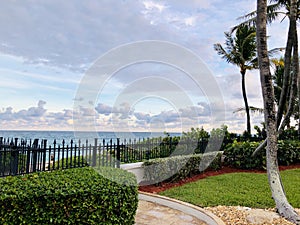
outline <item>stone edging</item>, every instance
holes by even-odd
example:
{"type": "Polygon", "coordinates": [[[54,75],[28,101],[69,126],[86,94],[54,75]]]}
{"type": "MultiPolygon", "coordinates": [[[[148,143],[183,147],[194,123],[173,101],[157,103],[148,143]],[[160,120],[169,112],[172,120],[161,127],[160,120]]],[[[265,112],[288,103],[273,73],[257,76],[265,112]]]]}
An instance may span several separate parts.
{"type": "Polygon", "coordinates": [[[212,213],[194,205],[174,199],[163,196],[158,195],[144,192],[139,192],[139,199],[142,200],[156,203],[173,209],[178,210],[189,215],[190,215],[203,221],[210,225],[225,225],[225,223],[218,217],[212,213]]]}

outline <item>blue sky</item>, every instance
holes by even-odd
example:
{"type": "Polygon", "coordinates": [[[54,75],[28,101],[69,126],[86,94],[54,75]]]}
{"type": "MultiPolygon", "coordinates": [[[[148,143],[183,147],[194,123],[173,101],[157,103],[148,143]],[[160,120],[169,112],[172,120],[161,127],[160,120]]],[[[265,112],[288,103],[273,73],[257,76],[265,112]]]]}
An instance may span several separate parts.
{"type": "MultiPolygon", "coordinates": [[[[225,63],[213,50],[213,43],[224,43],[224,33],[239,22],[237,18],[255,9],[256,0],[210,0],[169,1],[145,0],[69,0],[65,1],[51,0],[24,0],[22,1],[0,1],[0,93],[1,97],[0,122],[1,129],[32,130],[74,130],[73,111],[75,97],[81,81],[90,67],[105,53],[118,46],[145,40],[156,40],[170,42],[186,48],[198,55],[209,68],[220,88],[225,106],[226,117],[221,123],[227,124],[231,131],[242,132],[245,128],[245,115],[231,113],[242,105],[239,69],[225,63]]],[[[173,67],[159,63],[144,63],[129,66],[115,73],[98,94],[92,110],[83,114],[93,117],[95,129],[101,131],[123,130],[128,131],[185,131],[192,127],[203,126],[209,130],[213,127],[211,107],[206,95],[181,71],[173,67]],[[167,93],[166,95],[159,91],[139,98],[134,102],[123,101],[119,105],[115,104],[130,86],[131,95],[138,96],[146,85],[135,86],[140,77],[163,78],[169,82],[149,82],[146,86],[149,90],[157,88],[167,93]],[[175,104],[164,96],[176,96],[179,100],[182,94],[189,96],[189,104],[181,107],[175,104]],[[173,86],[180,88],[180,92],[172,90],[173,86]]],[[[247,73],[247,89],[250,105],[262,108],[262,101],[257,70],[247,73]]],[[[284,46],[286,35],[286,22],[273,24],[269,29],[270,41],[270,48],[284,46]]],[[[252,115],[252,124],[259,124],[262,120],[262,115],[252,115]]]]}

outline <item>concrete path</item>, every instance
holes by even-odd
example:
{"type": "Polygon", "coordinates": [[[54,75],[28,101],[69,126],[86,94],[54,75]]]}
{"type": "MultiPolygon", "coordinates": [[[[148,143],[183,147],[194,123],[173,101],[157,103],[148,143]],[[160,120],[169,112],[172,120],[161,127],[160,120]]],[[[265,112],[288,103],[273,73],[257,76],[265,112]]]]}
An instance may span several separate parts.
{"type": "Polygon", "coordinates": [[[176,200],[161,196],[147,193],[139,193],[139,204],[136,217],[136,221],[135,225],[185,225],[224,225],[223,221],[211,213],[193,205],[176,200]]]}

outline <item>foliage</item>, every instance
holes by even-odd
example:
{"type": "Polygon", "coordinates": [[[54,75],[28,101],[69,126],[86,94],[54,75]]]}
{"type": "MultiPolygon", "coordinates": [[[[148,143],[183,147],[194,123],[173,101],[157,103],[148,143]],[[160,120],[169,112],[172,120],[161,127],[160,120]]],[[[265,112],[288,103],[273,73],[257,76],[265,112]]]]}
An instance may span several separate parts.
{"type": "Polygon", "coordinates": [[[296,127],[290,127],[289,129],[285,129],[279,136],[279,139],[284,140],[299,140],[298,137],[298,131],[294,128],[296,127]]]}
{"type": "Polygon", "coordinates": [[[89,166],[89,165],[86,159],[85,158],[87,157],[79,156],[72,156],[74,157],[65,158],[55,161],[51,161],[49,165],[48,164],[48,169],[51,170],[63,169],[68,168],[80,167],[84,167],[89,166]]]}
{"type": "Polygon", "coordinates": [[[203,127],[199,128],[196,128],[196,129],[192,127],[190,131],[186,132],[183,132],[182,138],[186,138],[194,140],[198,140],[205,139],[209,138],[209,133],[206,131],[205,131],[203,127]]]}
{"type": "Polygon", "coordinates": [[[134,224],[134,218],[138,203],[137,194],[137,185],[134,175],[120,169],[104,168],[99,168],[97,172],[91,168],[88,167],[84,168],[75,168],[71,170],[35,173],[23,176],[8,177],[0,180],[1,191],[0,198],[0,224],[21,224],[134,224]],[[109,174],[117,179],[113,181],[102,176],[99,174],[109,174]]]}
{"type": "MultiPolygon", "coordinates": [[[[261,151],[253,158],[252,154],[259,145],[259,142],[240,142],[234,141],[232,144],[228,144],[224,152],[224,160],[225,164],[238,168],[243,169],[265,169],[266,165],[266,158],[265,151],[261,151]]],[[[300,142],[293,140],[278,140],[278,161],[279,165],[289,165],[295,163],[300,163],[300,142]]]]}
{"type": "Polygon", "coordinates": [[[261,140],[266,139],[267,136],[265,123],[263,122],[261,123],[262,127],[261,129],[259,126],[255,125],[254,128],[256,131],[256,135],[257,137],[263,139],[261,140]]]}
{"type": "MultiPolygon", "coordinates": [[[[164,191],[159,193],[162,195],[181,200],[202,207],[224,205],[231,206],[242,206],[254,208],[274,208],[275,205],[271,195],[270,189],[268,185],[268,179],[266,174],[248,173],[234,173],[230,174],[225,174],[217,176],[209,177],[164,191]]],[[[282,171],[281,175],[285,188],[288,199],[293,206],[299,208],[300,206],[300,195],[299,191],[300,173],[300,169],[290,170],[282,171]]]]}
{"type": "Polygon", "coordinates": [[[224,159],[224,163],[227,165],[233,166],[237,168],[246,169],[260,169],[265,168],[266,162],[265,152],[261,151],[257,156],[253,157],[252,158],[252,154],[259,145],[259,143],[257,142],[239,142],[235,141],[232,143],[227,145],[225,150],[224,153],[225,158],[224,159]]]}
{"type": "Polygon", "coordinates": [[[193,175],[200,173],[201,167],[206,167],[205,163],[209,163],[208,168],[216,170],[221,167],[221,153],[211,153],[207,154],[197,154],[181,156],[177,156],[166,158],[156,159],[145,161],[143,165],[145,170],[144,175],[145,180],[154,183],[154,182],[158,183],[162,181],[166,181],[173,182],[184,179],[193,175]]]}
{"type": "Polygon", "coordinates": [[[298,141],[292,140],[288,140],[282,141],[284,140],[279,140],[278,143],[278,161],[279,165],[288,165],[298,163],[300,162],[300,142],[298,141]]]}

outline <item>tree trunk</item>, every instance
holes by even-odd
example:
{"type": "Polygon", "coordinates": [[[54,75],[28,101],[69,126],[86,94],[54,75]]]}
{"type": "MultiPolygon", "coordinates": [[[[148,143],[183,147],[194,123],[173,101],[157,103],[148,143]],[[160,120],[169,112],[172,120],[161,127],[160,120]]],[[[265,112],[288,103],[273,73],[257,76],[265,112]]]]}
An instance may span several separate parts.
{"type": "Polygon", "coordinates": [[[300,224],[300,217],[295,211],[292,206],[288,203],[282,184],[279,171],[277,157],[277,152],[278,148],[277,143],[277,127],[276,120],[275,103],[275,99],[271,75],[270,71],[268,54],[267,47],[266,26],[267,4],[267,0],[257,0],[257,33],[256,31],[257,39],[257,44],[258,58],[262,91],[264,104],[264,114],[266,126],[267,134],[267,148],[266,152],[267,158],[267,170],[269,183],[273,198],[276,204],[276,207],[280,215],[297,224],[300,224]]]}
{"type": "Polygon", "coordinates": [[[242,93],[245,106],[246,116],[247,130],[247,132],[250,136],[251,132],[250,117],[250,113],[247,97],[246,93],[245,80],[245,75],[246,71],[242,70],[241,72],[242,78],[242,93]]]}
{"type": "MultiPolygon", "coordinates": [[[[284,68],[283,83],[279,101],[278,105],[277,118],[277,128],[278,128],[281,122],[283,115],[284,108],[286,107],[287,96],[291,71],[291,61],[292,49],[295,35],[295,31],[294,28],[296,25],[296,21],[290,14],[289,21],[289,26],[287,42],[285,50],[284,61],[284,68]]],[[[292,7],[290,10],[291,14],[292,9],[292,7]]]]}
{"type": "Polygon", "coordinates": [[[297,67],[298,71],[297,69],[297,78],[298,82],[297,86],[298,96],[298,108],[295,110],[298,110],[298,138],[300,141],[300,78],[299,65],[299,61],[298,44],[298,38],[297,33],[296,31],[295,46],[297,43],[297,53],[294,54],[297,54],[297,61],[295,58],[295,63],[297,67]]]}
{"type": "Polygon", "coordinates": [[[290,121],[290,117],[291,117],[294,111],[295,99],[297,95],[297,79],[299,75],[299,66],[298,45],[298,38],[297,33],[296,18],[295,13],[297,13],[297,11],[292,12],[293,6],[291,6],[291,18],[292,16],[294,17],[289,19],[294,22],[292,24],[293,31],[294,29],[293,36],[294,34],[293,43],[293,49],[292,68],[291,79],[290,83],[291,83],[289,94],[288,107],[286,114],[283,121],[279,128],[278,127],[279,132],[283,132],[283,131],[286,125],[287,126],[290,121]]]}

